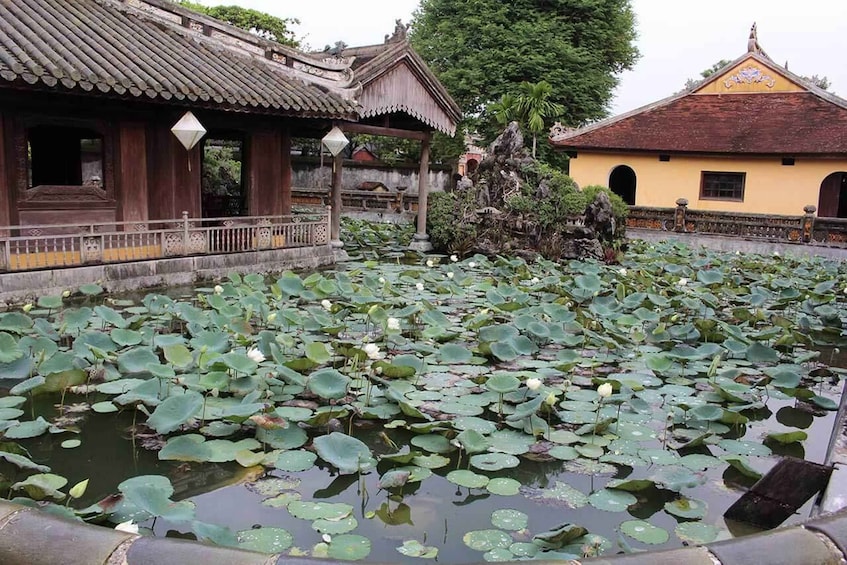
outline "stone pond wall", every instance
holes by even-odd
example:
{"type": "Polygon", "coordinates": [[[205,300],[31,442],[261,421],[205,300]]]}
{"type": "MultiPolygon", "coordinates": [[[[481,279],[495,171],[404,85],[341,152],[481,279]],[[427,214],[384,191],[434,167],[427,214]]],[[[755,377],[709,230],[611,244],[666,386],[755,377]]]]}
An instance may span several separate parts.
{"type": "MultiPolygon", "coordinates": [[[[365,162],[345,160],[343,165],[342,190],[353,190],[359,188],[363,182],[380,182],[393,191],[399,186],[406,187],[408,192],[416,194],[418,188],[419,166],[415,164],[400,164],[390,165],[373,162],[365,162]]],[[[332,172],[330,159],[325,159],[323,168],[321,168],[319,158],[311,157],[294,157],[292,164],[292,186],[299,188],[313,188],[328,187],[332,172]]],[[[450,166],[432,164],[429,170],[429,191],[444,191],[451,187],[453,171],[450,166]]]]}

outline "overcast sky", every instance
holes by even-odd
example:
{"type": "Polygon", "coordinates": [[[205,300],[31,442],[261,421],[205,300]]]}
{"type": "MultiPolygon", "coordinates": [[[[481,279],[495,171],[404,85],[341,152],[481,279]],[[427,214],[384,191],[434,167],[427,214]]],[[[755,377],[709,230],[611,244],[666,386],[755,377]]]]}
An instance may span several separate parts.
{"type": "MultiPolygon", "coordinates": [[[[746,52],[748,32],[753,22],[757,22],[759,42],[770,57],[781,65],[788,61],[790,70],[798,74],[828,76],[835,93],[847,98],[847,0],[632,0],[637,19],[638,47],[642,56],[633,70],[624,73],[611,108],[613,114],[630,110],[668,96],[681,89],[688,78],[698,77],[700,72],[721,59],[734,59],[746,52]]],[[[393,32],[396,18],[409,22],[419,0],[302,0],[297,2],[278,0],[201,0],[205,5],[235,4],[268,12],[281,17],[294,17],[301,21],[294,31],[310,47],[318,49],[341,40],[350,45],[382,43],[385,34],[393,32]]]]}

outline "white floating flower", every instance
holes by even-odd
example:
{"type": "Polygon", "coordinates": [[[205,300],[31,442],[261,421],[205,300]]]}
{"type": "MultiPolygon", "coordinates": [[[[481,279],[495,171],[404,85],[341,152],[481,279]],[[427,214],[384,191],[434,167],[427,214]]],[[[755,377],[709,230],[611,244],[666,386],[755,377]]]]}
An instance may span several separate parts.
{"type": "Polygon", "coordinates": [[[432,267],[434,266],[434,261],[430,259],[426,261],[426,266],[431,268],[432,267]]]}
{"type": "Polygon", "coordinates": [[[224,290],[222,286],[220,285],[215,285],[213,290],[215,294],[220,295],[224,290]]]}
{"type": "Polygon", "coordinates": [[[454,273],[452,272],[448,272],[446,275],[448,279],[453,279],[454,277],[454,273]]]}
{"type": "Polygon", "coordinates": [[[326,543],[331,543],[331,541],[332,539],[330,534],[326,534],[326,533],[322,535],[322,540],[326,543]]]}
{"type": "Polygon", "coordinates": [[[373,343],[369,343],[364,345],[363,350],[371,360],[376,360],[380,359],[384,357],[384,353],[382,353],[377,345],[373,343]]]}
{"type": "Polygon", "coordinates": [[[381,284],[385,284],[386,280],[384,277],[379,277],[378,282],[381,284]]]}
{"type": "Polygon", "coordinates": [[[685,286],[688,284],[689,280],[686,278],[680,278],[679,282],[679,286],[685,286]]]}
{"type": "Polygon", "coordinates": [[[418,291],[422,291],[424,290],[424,286],[423,283],[419,282],[415,284],[415,286],[418,291]]]}
{"type": "Polygon", "coordinates": [[[613,389],[612,385],[609,383],[604,383],[599,386],[597,390],[598,393],[601,398],[606,398],[612,395],[613,389]]]}
{"type": "Polygon", "coordinates": [[[398,318],[390,317],[388,318],[387,319],[387,329],[390,330],[399,330],[401,329],[400,325],[400,321],[398,318]]]}
{"type": "Polygon", "coordinates": [[[130,521],[122,522],[115,526],[115,530],[138,535],[139,530],[138,525],[133,523],[131,519],[130,521]]]}
{"type": "Polygon", "coordinates": [[[453,254],[450,257],[450,261],[455,262],[459,261],[457,255],[453,254]]]}
{"type": "Polygon", "coordinates": [[[325,310],[330,311],[332,310],[332,304],[330,300],[326,299],[325,299],[321,301],[321,305],[325,310]]]}
{"type": "Polygon", "coordinates": [[[474,262],[472,261],[468,263],[468,267],[470,268],[474,268],[478,265],[474,262]]]}
{"type": "Polygon", "coordinates": [[[621,268],[618,270],[618,274],[621,276],[627,276],[627,269],[625,268],[621,268]]]}
{"type": "Polygon", "coordinates": [[[248,350],[247,353],[248,358],[257,363],[261,363],[266,359],[263,353],[259,349],[254,347],[248,350]]]}
{"type": "Polygon", "coordinates": [[[530,378],[526,380],[526,387],[530,390],[534,391],[538,389],[541,385],[542,383],[540,379],[536,378],[530,378]]]}
{"type": "Polygon", "coordinates": [[[533,277],[530,282],[532,283],[530,284],[536,284],[541,281],[540,280],[538,277],[533,277]]]}
{"type": "Polygon", "coordinates": [[[776,249],[773,253],[774,256],[778,256],[780,255],[779,251],[776,251],[776,249]]]}

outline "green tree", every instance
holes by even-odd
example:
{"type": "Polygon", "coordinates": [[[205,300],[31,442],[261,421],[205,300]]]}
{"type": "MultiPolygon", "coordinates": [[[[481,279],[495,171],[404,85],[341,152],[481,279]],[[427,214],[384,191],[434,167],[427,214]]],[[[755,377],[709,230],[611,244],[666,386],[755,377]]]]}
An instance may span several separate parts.
{"type": "Polygon", "coordinates": [[[298,24],[299,20],[292,18],[281,18],[256,10],[233,5],[225,6],[207,6],[188,0],[175,0],[178,4],[191,10],[218,19],[267,39],[271,40],[293,47],[299,47],[299,42],[288,27],[293,24],[298,24]]]}
{"type": "Polygon", "coordinates": [[[526,128],[533,136],[532,157],[536,158],[537,136],[544,131],[546,119],[556,117],[564,111],[563,105],[550,101],[553,92],[550,84],[544,80],[534,84],[524,82],[521,86],[522,92],[517,101],[517,108],[526,128]]]}
{"type": "Polygon", "coordinates": [[[727,65],[732,62],[726,59],[722,59],[710,67],[701,72],[699,79],[691,78],[687,79],[683,89],[687,90],[690,89],[703,80],[713,75],[727,65]]]}
{"type": "Polygon", "coordinates": [[[550,101],[563,106],[562,116],[567,123],[576,125],[605,116],[620,72],[632,67],[639,54],[634,44],[636,36],[631,0],[448,0],[423,0],[412,21],[411,42],[468,116],[479,116],[483,109],[506,94],[519,96],[522,82],[537,83],[543,79],[551,85],[550,101]]]}

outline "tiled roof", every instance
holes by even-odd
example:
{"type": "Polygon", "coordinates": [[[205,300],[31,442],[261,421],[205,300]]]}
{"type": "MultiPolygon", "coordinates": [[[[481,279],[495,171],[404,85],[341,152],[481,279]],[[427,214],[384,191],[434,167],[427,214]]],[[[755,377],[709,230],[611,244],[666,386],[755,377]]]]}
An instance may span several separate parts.
{"type": "Polygon", "coordinates": [[[746,59],[754,60],[803,87],[806,91],[725,94],[698,94],[704,86],[722,76],[720,71],[684,92],[634,110],[582,128],[551,133],[551,144],[562,149],[612,151],[643,151],[673,153],[735,154],[830,155],[847,153],[847,101],[820,89],[806,80],[778,66],[762,53],[748,53],[723,67],[729,69],[746,59]]]}
{"type": "Polygon", "coordinates": [[[0,5],[0,86],[72,92],[89,92],[94,95],[157,101],[230,110],[293,116],[355,119],[359,107],[351,97],[356,93],[350,69],[335,69],[300,53],[160,0],[1,0],[0,5]]]}
{"type": "Polygon", "coordinates": [[[361,117],[369,117],[399,112],[404,112],[442,132],[453,135],[462,116],[462,111],[438,79],[405,39],[377,45],[347,48],[340,53],[346,59],[351,59],[355,78],[364,86],[360,101],[362,105],[361,117]]]}

